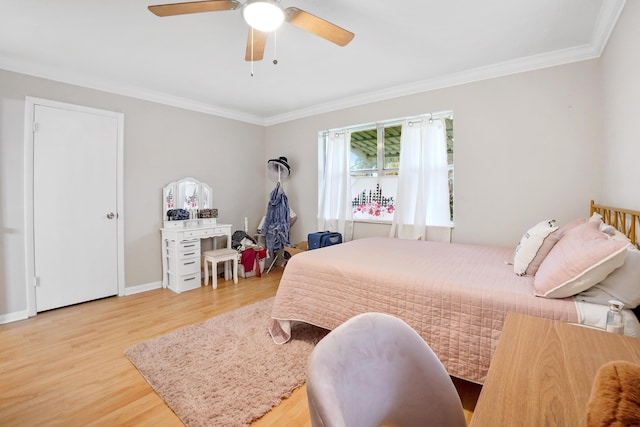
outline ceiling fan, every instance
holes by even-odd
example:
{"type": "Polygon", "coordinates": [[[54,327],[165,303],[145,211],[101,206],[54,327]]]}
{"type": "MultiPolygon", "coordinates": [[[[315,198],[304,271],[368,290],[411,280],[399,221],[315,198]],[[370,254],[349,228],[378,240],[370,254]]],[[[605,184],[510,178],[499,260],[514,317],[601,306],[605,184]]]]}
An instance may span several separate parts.
{"type": "Polygon", "coordinates": [[[245,61],[255,61],[262,60],[266,41],[269,32],[274,31],[284,21],[341,46],[347,45],[354,37],[353,33],[327,21],[295,7],[282,8],[277,0],[247,0],[244,4],[236,0],[208,0],[148,6],[149,10],[156,15],[161,17],[195,13],[221,11],[241,9],[243,17],[250,27],[245,57],[245,61]]]}

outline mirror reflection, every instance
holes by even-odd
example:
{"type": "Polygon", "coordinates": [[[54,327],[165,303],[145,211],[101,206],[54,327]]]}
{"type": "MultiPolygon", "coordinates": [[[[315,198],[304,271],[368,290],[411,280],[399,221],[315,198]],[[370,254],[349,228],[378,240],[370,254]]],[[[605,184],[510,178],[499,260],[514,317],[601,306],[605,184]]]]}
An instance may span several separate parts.
{"type": "Polygon", "coordinates": [[[183,181],[178,188],[179,194],[184,195],[180,198],[182,199],[182,204],[181,208],[189,210],[192,209],[199,209],[199,190],[200,184],[193,181],[183,181]]]}
{"type": "Polygon", "coordinates": [[[174,209],[195,210],[208,209],[212,209],[212,190],[210,186],[193,178],[185,178],[178,181],[170,183],[163,188],[163,214],[166,215],[167,210],[174,209]]]}

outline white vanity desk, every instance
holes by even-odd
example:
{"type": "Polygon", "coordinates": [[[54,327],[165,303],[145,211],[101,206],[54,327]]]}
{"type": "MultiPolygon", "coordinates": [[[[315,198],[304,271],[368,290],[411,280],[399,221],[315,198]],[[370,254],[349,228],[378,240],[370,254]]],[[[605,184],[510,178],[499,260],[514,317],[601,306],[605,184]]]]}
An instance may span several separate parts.
{"type": "Polygon", "coordinates": [[[162,284],[163,288],[168,287],[177,293],[196,288],[201,287],[201,239],[213,238],[215,248],[215,237],[226,236],[226,246],[231,249],[231,224],[198,224],[192,225],[184,224],[188,226],[177,228],[161,228],[162,240],[163,279],[162,284]]]}
{"type": "Polygon", "coordinates": [[[163,225],[161,229],[162,249],[162,287],[170,289],[177,293],[201,287],[201,239],[213,238],[213,248],[216,248],[216,237],[226,237],[226,246],[231,249],[231,224],[217,224],[217,210],[212,208],[213,195],[211,187],[204,183],[192,178],[185,178],[178,181],[169,183],[163,190],[162,203],[163,225]],[[184,209],[183,214],[191,215],[190,219],[178,219],[169,217],[169,212],[174,212],[179,209],[184,209]],[[196,212],[215,211],[214,217],[198,218],[196,212]]]}

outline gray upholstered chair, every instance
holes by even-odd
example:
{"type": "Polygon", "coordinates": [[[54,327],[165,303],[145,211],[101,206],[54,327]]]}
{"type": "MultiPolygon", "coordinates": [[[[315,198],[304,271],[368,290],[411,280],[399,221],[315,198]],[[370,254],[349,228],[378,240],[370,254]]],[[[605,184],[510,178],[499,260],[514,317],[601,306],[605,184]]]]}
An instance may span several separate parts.
{"type": "Polygon", "coordinates": [[[380,313],[364,313],[350,319],[335,329],[319,342],[310,355],[307,371],[307,389],[309,408],[313,427],[377,427],[382,425],[399,427],[430,426],[465,427],[466,423],[461,402],[452,381],[441,362],[421,337],[405,322],[395,317],[380,313]]]}

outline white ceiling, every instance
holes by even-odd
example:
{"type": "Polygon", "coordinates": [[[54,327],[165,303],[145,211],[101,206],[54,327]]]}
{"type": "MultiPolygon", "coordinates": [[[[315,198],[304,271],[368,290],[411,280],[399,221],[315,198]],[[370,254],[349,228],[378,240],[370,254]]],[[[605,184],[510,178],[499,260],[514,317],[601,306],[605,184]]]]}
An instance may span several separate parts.
{"type": "Polygon", "coordinates": [[[239,10],[185,15],[159,18],[147,10],[148,5],[164,3],[160,0],[0,0],[0,68],[141,98],[263,125],[273,124],[330,110],[507,74],[596,57],[600,55],[626,0],[282,0],[282,7],[295,6],[354,32],[355,39],[344,48],[285,23],[277,33],[277,65],[271,64],[274,57],[273,35],[267,42],[264,60],[254,64],[254,77],[244,57],[248,28],[239,10]]]}

